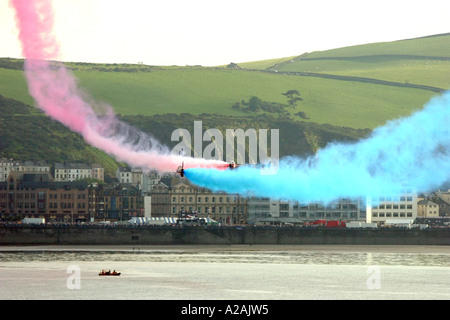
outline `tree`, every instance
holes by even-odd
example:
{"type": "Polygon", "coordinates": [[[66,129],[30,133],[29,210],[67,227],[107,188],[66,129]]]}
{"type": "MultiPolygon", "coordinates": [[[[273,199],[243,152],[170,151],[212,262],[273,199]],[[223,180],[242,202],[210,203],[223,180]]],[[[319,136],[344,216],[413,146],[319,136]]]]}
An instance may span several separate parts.
{"type": "Polygon", "coordinates": [[[248,107],[249,105],[249,110],[252,111],[256,112],[260,110],[261,108],[261,106],[262,100],[255,96],[252,96],[249,100],[248,107]]]}
{"type": "Polygon", "coordinates": [[[286,92],[281,94],[286,96],[288,100],[288,104],[293,108],[295,108],[297,105],[297,101],[302,101],[304,100],[300,97],[300,93],[296,90],[289,90],[286,92]]]}

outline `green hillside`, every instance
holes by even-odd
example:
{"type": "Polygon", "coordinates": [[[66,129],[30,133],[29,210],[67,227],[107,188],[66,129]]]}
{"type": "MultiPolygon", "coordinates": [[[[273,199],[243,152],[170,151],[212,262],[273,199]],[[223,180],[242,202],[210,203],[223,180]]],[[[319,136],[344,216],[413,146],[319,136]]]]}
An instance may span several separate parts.
{"type": "MultiPolygon", "coordinates": [[[[59,162],[80,162],[101,163],[105,168],[105,173],[110,177],[114,177],[115,171],[120,164],[105,153],[87,144],[82,138],[59,123],[50,119],[32,107],[18,101],[0,96],[0,158],[9,158],[29,160],[40,160],[44,159],[52,163],[59,162]]],[[[257,129],[283,128],[280,132],[280,142],[279,151],[281,156],[292,155],[309,155],[332,141],[355,141],[368,135],[370,131],[336,127],[329,125],[320,125],[313,123],[299,122],[284,118],[274,118],[270,116],[262,115],[253,118],[210,115],[202,115],[203,129],[216,128],[225,133],[226,128],[257,129]]],[[[184,128],[192,132],[194,121],[198,120],[198,116],[189,114],[164,114],[166,115],[143,116],[122,116],[122,120],[145,132],[151,133],[171,150],[178,142],[172,142],[170,138],[173,131],[179,128],[184,128]]],[[[270,141],[267,148],[271,150],[270,141]]]]}
{"type": "Polygon", "coordinates": [[[445,89],[450,89],[450,33],[421,38],[391,42],[362,45],[304,54],[298,57],[265,68],[282,72],[309,72],[371,78],[409,84],[432,86],[445,89]]]}
{"type": "MultiPolygon", "coordinates": [[[[125,115],[150,115],[170,113],[190,113],[196,115],[211,113],[234,116],[250,116],[231,107],[237,102],[256,96],[262,100],[277,103],[287,103],[286,97],[281,94],[291,90],[298,90],[303,100],[295,107],[287,110],[292,120],[305,120],[296,115],[300,112],[306,113],[312,122],[357,128],[374,128],[393,118],[408,115],[411,111],[422,107],[437,91],[411,87],[402,87],[359,81],[344,81],[340,79],[303,76],[291,72],[287,74],[254,70],[219,68],[161,68],[134,72],[102,71],[84,65],[74,67],[74,74],[79,80],[80,86],[96,100],[111,104],[116,112],[125,115]]],[[[29,104],[34,103],[28,95],[23,73],[19,70],[4,69],[0,68],[0,94],[29,104]]]]}
{"type": "Polygon", "coordinates": [[[52,163],[59,162],[80,162],[101,163],[104,167],[106,172],[109,176],[113,176],[118,165],[116,161],[103,152],[86,144],[80,136],[72,132],[59,123],[47,117],[33,108],[15,100],[5,98],[0,95],[0,158],[9,158],[21,160],[47,160],[52,163]]]}

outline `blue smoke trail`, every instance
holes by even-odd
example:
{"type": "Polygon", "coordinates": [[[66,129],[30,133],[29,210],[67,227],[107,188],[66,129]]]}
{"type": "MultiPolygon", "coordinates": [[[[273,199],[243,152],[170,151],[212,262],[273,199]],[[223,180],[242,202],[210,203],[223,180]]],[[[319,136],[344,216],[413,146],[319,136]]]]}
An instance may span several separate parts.
{"type": "Polygon", "coordinates": [[[248,166],[242,166],[233,170],[224,170],[195,168],[185,169],[185,175],[194,184],[215,191],[221,191],[249,196],[266,197],[274,199],[293,200],[301,202],[329,202],[341,198],[364,198],[368,196],[375,199],[386,194],[397,194],[406,187],[414,189],[418,192],[432,191],[450,180],[450,91],[430,100],[423,109],[408,117],[391,121],[373,131],[370,137],[355,143],[333,143],[320,150],[316,158],[302,159],[294,157],[287,157],[280,160],[278,172],[272,175],[262,175],[260,169],[248,166]]]}

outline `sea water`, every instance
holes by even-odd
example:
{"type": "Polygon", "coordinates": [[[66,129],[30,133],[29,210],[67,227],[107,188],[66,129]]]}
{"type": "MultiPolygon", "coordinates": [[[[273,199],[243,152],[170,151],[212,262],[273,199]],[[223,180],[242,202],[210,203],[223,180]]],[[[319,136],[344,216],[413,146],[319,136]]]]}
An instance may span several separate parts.
{"type": "Polygon", "coordinates": [[[0,247],[0,300],[24,299],[28,300],[55,299],[80,300],[105,300],[245,300],[378,299],[386,300],[409,299],[419,300],[450,299],[450,246],[262,246],[239,245],[235,246],[119,246],[114,247],[92,246],[54,246],[0,247]],[[121,272],[121,276],[98,276],[102,269],[121,272]]]}

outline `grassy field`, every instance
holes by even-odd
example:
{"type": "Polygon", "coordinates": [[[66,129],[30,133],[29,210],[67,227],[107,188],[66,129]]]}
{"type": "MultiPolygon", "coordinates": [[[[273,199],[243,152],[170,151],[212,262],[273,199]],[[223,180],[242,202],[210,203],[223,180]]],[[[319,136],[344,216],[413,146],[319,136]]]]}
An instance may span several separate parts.
{"type": "Polygon", "coordinates": [[[445,34],[431,35],[432,36],[411,39],[407,39],[390,42],[383,42],[360,45],[334,49],[311,53],[310,56],[316,58],[320,57],[339,56],[343,57],[356,56],[385,55],[409,55],[420,56],[449,57],[450,53],[450,33],[445,34]]]}
{"type": "MultiPolygon", "coordinates": [[[[288,109],[293,119],[302,120],[294,114],[300,111],[305,112],[313,122],[356,128],[373,128],[395,117],[408,115],[411,111],[422,107],[434,94],[429,91],[372,84],[325,79],[254,71],[199,68],[195,69],[180,68],[146,72],[129,73],[123,72],[103,72],[83,70],[75,70],[75,75],[79,80],[80,86],[92,96],[94,100],[109,103],[117,113],[125,115],[151,115],[169,113],[190,113],[196,115],[210,113],[248,117],[253,115],[231,108],[234,103],[256,96],[265,101],[287,103],[286,97],[281,94],[292,89],[298,90],[303,99],[295,109],[288,109]]],[[[6,97],[12,98],[33,105],[32,100],[27,93],[26,84],[20,71],[0,69],[0,75],[7,77],[8,81],[0,81],[0,93],[6,97]]]]}
{"type": "Polygon", "coordinates": [[[379,43],[349,47],[307,54],[273,65],[268,69],[275,69],[279,71],[300,72],[311,72],[371,78],[406,83],[411,83],[438,87],[445,89],[450,89],[450,34],[385,43],[379,43]]]}
{"type": "Polygon", "coordinates": [[[296,58],[298,56],[291,56],[293,57],[289,57],[274,59],[265,60],[249,62],[239,63],[239,67],[247,69],[255,69],[262,70],[267,69],[275,65],[290,61],[291,60],[296,58]]]}

